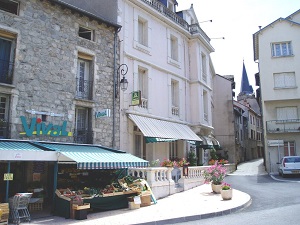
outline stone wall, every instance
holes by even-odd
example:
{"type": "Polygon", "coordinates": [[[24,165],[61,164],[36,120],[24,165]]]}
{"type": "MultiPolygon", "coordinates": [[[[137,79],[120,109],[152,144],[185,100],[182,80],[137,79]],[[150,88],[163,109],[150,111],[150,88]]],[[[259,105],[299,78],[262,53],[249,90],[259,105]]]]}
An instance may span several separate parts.
{"type": "MultiPolygon", "coordinates": [[[[95,112],[104,109],[110,109],[113,113],[114,101],[113,89],[114,65],[114,36],[116,28],[89,18],[74,11],[51,4],[47,1],[29,0],[21,0],[19,15],[11,14],[0,10],[0,31],[9,33],[15,36],[15,46],[13,84],[9,85],[0,84],[0,93],[10,95],[10,107],[9,120],[11,124],[11,139],[32,139],[62,142],[73,142],[73,137],[52,137],[48,135],[39,136],[33,135],[29,137],[19,133],[24,132],[20,117],[25,115],[29,126],[32,119],[40,116],[25,111],[32,110],[43,112],[51,112],[63,116],[47,116],[47,123],[61,125],[63,120],[68,122],[66,130],[72,132],[75,127],[75,106],[83,106],[91,108],[91,114],[94,137],[94,143],[112,147],[113,125],[113,116],[95,119],[95,112]],[[85,100],[75,99],[78,52],[86,54],[92,57],[93,96],[91,100],[85,100]],[[94,30],[95,41],[88,40],[78,36],[79,25],[94,30]]],[[[119,117],[117,112],[116,115],[116,131],[119,131],[119,117]]],[[[115,99],[116,112],[119,111],[119,100],[115,99]]],[[[116,134],[116,142],[119,147],[119,134],[116,134]]]]}

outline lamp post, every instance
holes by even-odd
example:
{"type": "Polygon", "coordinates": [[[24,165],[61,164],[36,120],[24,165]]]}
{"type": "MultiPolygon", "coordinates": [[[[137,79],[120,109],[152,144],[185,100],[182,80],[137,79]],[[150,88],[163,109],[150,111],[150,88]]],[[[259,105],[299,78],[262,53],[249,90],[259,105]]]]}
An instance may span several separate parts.
{"type": "Polygon", "coordinates": [[[128,66],[126,64],[122,64],[118,67],[117,71],[118,79],[115,86],[115,98],[117,98],[118,94],[118,87],[120,84],[120,88],[122,91],[126,91],[128,87],[128,82],[126,78],[125,77],[126,73],[127,75],[128,70],[128,66]],[[123,76],[121,80],[119,82],[119,77],[122,75],[123,76]]]}

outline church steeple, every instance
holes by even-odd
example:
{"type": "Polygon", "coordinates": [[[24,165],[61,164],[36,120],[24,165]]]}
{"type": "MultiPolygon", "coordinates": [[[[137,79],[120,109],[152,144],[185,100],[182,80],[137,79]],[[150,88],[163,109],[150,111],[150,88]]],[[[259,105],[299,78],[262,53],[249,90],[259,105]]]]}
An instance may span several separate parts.
{"type": "Polygon", "coordinates": [[[244,61],[243,62],[243,69],[242,73],[241,86],[240,94],[252,95],[253,93],[253,89],[251,85],[250,86],[249,82],[245,66],[244,61]]]}

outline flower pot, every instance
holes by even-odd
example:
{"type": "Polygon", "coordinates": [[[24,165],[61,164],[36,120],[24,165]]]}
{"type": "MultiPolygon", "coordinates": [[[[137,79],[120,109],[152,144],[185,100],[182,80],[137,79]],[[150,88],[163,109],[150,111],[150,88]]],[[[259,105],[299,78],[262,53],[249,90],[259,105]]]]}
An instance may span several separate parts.
{"type": "Polygon", "coordinates": [[[219,194],[222,188],[222,185],[220,184],[217,185],[212,183],[211,185],[213,192],[219,194]]]}
{"type": "Polygon", "coordinates": [[[232,189],[224,190],[221,189],[221,193],[220,191],[221,195],[222,199],[223,197],[223,200],[231,200],[232,198],[232,189]]]}

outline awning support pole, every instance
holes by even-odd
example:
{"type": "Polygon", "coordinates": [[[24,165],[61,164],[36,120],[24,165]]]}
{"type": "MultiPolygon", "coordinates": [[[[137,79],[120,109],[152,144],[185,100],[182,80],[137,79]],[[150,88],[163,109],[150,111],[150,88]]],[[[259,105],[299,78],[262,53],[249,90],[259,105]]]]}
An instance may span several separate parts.
{"type": "Polygon", "coordinates": [[[55,162],[54,165],[54,176],[53,180],[54,178],[53,185],[53,200],[52,202],[54,203],[53,206],[53,210],[54,212],[55,199],[55,197],[56,193],[55,193],[57,188],[57,184],[58,170],[58,162],[55,162]]]}
{"type": "MultiPolygon", "coordinates": [[[[7,204],[8,202],[9,188],[9,180],[7,180],[6,183],[6,199],[5,200],[7,204]]],[[[10,162],[8,162],[7,171],[7,173],[10,173],[10,162]]]]}

